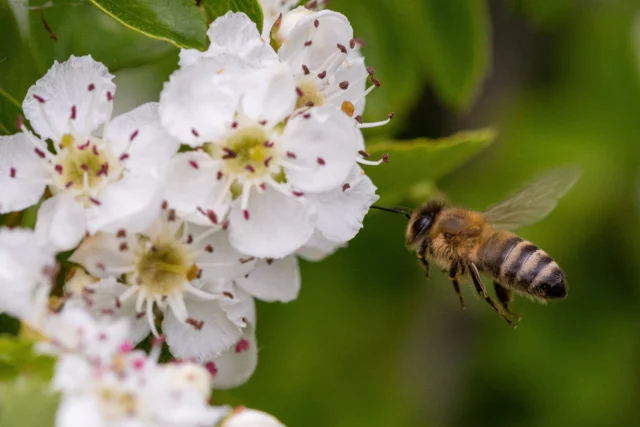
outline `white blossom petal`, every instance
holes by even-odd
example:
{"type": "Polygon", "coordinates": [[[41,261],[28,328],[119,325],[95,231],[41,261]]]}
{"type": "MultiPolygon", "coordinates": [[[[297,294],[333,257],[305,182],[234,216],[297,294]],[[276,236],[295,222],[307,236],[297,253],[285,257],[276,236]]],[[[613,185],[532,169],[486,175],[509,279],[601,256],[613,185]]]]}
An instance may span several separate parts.
{"type": "Polygon", "coordinates": [[[297,260],[295,256],[289,256],[282,259],[275,260],[271,259],[266,260],[262,259],[257,264],[255,270],[245,276],[235,280],[237,285],[256,298],[270,302],[274,301],[289,302],[296,299],[299,293],[301,280],[299,268],[297,260]]]}
{"type": "Polygon", "coordinates": [[[84,138],[108,119],[111,113],[113,105],[112,98],[115,93],[115,86],[112,81],[113,77],[104,65],[95,61],[89,56],[76,57],[72,55],[68,60],[62,63],[55,62],[48,72],[30,88],[23,103],[23,108],[25,115],[37,133],[43,138],[50,138],[55,141],[59,141],[64,134],[73,134],[84,138]],[[75,119],[71,120],[73,107],[75,107],[75,119]]]}
{"type": "Polygon", "coordinates": [[[274,417],[272,415],[259,411],[242,407],[234,409],[228,417],[223,422],[220,427],[284,427],[284,425],[274,417]]]}
{"type": "Polygon", "coordinates": [[[52,275],[55,267],[55,260],[52,248],[44,242],[32,230],[0,228],[0,291],[3,295],[0,299],[0,313],[5,312],[36,326],[41,322],[47,309],[48,297],[52,282],[52,275]]]}
{"type": "Polygon", "coordinates": [[[323,10],[315,13],[300,15],[295,9],[288,14],[297,14],[295,25],[286,35],[285,33],[289,25],[285,22],[279,33],[279,37],[285,37],[278,53],[281,60],[289,62],[293,70],[299,70],[303,64],[312,69],[319,69],[330,56],[340,52],[337,46],[341,45],[348,49],[350,42],[353,38],[353,30],[347,18],[342,14],[329,10],[323,10]],[[309,41],[313,42],[309,45],[305,45],[309,41]],[[316,20],[319,25],[315,26],[316,20]]]}
{"type": "Polygon", "coordinates": [[[355,108],[353,116],[362,115],[365,105],[365,91],[368,74],[363,57],[358,57],[351,59],[346,59],[335,73],[333,80],[334,85],[338,85],[342,82],[348,82],[349,84],[346,90],[338,89],[337,96],[331,98],[331,104],[340,107],[344,101],[352,102],[355,108]]]}
{"type": "Polygon", "coordinates": [[[251,194],[246,214],[242,211],[239,200],[234,201],[230,214],[230,242],[238,251],[261,258],[282,258],[292,253],[303,245],[313,233],[314,227],[313,222],[314,218],[313,213],[307,203],[299,198],[287,196],[269,188],[262,193],[251,194]]]}
{"type": "Polygon", "coordinates": [[[343,183],[355,163],[358,147],[358,130],[354,125],[353,121],[338,109],[329,106],[318,108],[314,108],[304,115],[298,115],[289,121],[280,140],[284,151],[295,154],[295,159],[288,160],[296,167],[284,167],[288,182],[297,189],[306,192],[322,192],[335,188],[343,183]]]}
{"type": "Polygon", "coordinates": [[[235,114],[240,94],[237,88],[239,78],[248,71],[252,70],[251,66],[236,57],[228,55],[220,55],[215,58],[206,58],[193,65],[180,69],[171,75],[169,82],[165,83],[160,99],[159,110],[162,124],[170,134],[176,137],[182,142],[195,147],[209,141],[214,141],[224,135],[235,114]]]}
{"type": "Polygon", "coordinates": [[[67,193],[61,193],[44,201],[38,211],[37,220],[35,226],[36,233],[56,247],[60,252],[74,248],[82,239],[85,235],[87,228],[84,209],[82,205],[75,200],[73,196],[67,193]]]}
{"type": "Polygon", "coordinates": [[[319,231],[316,231],[306,244],[295,253],[305,260],[315,262],[320,261],[337,251],[339,249],[346,246],[346,244],[332,241],[323,236],[319,231]]]}
{"type": "MultiPolygon", "coordinates": [[[[204,253],[198,257],[197,262],[203,271],[202,276],[203,280],[229,279],[229,280],[244,276],[253,270],[256,266],[256,262],[254,258],[236,251],[229,241],[229,233],[225,230],[219,230],[193,245],[194,249],[202,249],[204,253]]],[[[198,239],[198,234],[207,232],[207,228],[189,225],[189,234],[193,235],[194,239],[198,239]]]]}
{"type": "Polygon", "coordinates": [[[329,240],[343,243],[352,239],[362,227],[363,220],[371,205],[379,198],[376,194],[376,187],[359,167],[354,166],[343,187],[321,193],[309,194],[308,199],[314,206],[317,213],[316,228],[329,240]]]}
{"type": "Polygon", "coordinates": [[[286,64],[281,64],[253,73],[247,76],[245,86],[241,100],[243,114],[257,122],[264,121],[273,125],[282,121],[293,112],[296,102],[295,82],[291,72],[286,64]]]}
{"type": "Polygon", "coordinates": [[[256,368],[258,356],[257,343],[253,326],[249,325],[243,332],[242,337],[232,346],[219,357],[210,363],[214,363],[215,371],[213,382],[214,389],[227,389],[236,387],[245,383],[252,375],[256,368]]]}
{"type": "Polygon", "coordinates": [[[199,322],[204,322],[200,330],[179,320],[169,308],[165,313],[165,317],[163,321],[163,331],[172,354],[176,357],[184,359],[194,358],[200,361],[206,361],[214,358],[234,344],[241,336],[241,328],[228,318],[224,308],[219,301],[209,301],[186,297],[185,302],[189,317],[199,322]]]}
{"type": "Polygon", "coordinates": [[[140,232],[148,228],[160,215],[162,200],[162,183],[159,178],[151,174],[129,174],[120,180],[105,187],[96,198],[99,204],[90,204],[88,216],[88,228],[91,233],[102,231],[116,232],[120,229],[125,229],[130,232],[140,232]]]}
{"type": "Polygon", "coordinates": [[[232,54],[259,66],[268,66],[278,62],[278,56],[267,41],[261,37],[254,22],[250,20],[246,14],[241,12],[237,13],[230,11],[223,16],[216,19],[210,26],[207,32],[211,44],[206,52],[201,52],[194,49],[183,49],[180,53],[180,66],[184,67],[192,64],[204,58],[213,57],[223,53],[232,54]]]}
{"type": "Polygon", "coordinates": [[[35,148],[25,133],[19,133],[11,136],[0,136],[0,213],[4,213],[21,210],[37,203],[44,191],[46,184],[44,180],[50,176],[51,172],[47,170],[35,152],[35,148]]]}
{"type": "Polygon", "coordinates": [[[69,259],[69,261],[79,264],[93,276],[98,277],[106,278],[119,275],[133,269],[135,257],[131,250],[135,236],[120,238],[113,234],[101,232],[86,238],[74,252],[69,259]]]}
{"type": "Polygon", "coordinates": [[[226,215],[231,202],[231,194],[225,187],[224,179],[218,179],[222,166],[221,161],[214,160],[208,155],[202,152],[193,151],[177,154],[171,161],[167,173],[167,182],[165,188],[165,199],[171,209],[175,209],[179,216],[189,221],[206,226],[213,226],[213,220],[221,222],[226,215]],[[221,193],[227,191],[226,196],[221,193]],[[213,216],[209,211],[214,212],[213,216]]]}
{"type": "Polygon", "coordinates": [[[100,406],[98,401],[94,396],[87,394],[71,394],[64,396],[56,413],[56,427],[76,427],[81,426],[104,427],[108,426],[102,415],[100,406]]]}
{"type": "Polygon", "coordinates": [[[105,132],[105,138],[114,154],[118,157],[125,153],[129,156],[125,161],[126,168],[130,171],[142,171],[146,172],[154,169],[163,170],[169,160],[177,151],[180,145],[179,141],[167,133],[161,125],[157,103],[146,103],[125,114],[119,116],[110,122],[105,132]]]}

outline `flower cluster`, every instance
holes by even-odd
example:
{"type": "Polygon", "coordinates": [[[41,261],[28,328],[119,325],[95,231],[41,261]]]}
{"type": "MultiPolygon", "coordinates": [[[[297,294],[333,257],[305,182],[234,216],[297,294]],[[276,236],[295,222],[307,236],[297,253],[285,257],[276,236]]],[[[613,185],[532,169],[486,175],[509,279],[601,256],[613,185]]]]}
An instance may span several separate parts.
{"type": "Polygon", "coordinates": [[[362,122],[366,96],[380,84],[372,68],[366,66],[348,19],[336,12],[305,7],[290,10],[296,2],[265,2],[265,31],[263,36],[245,14],[230,12],[213,22],[208,32],[210,44],[208,51],[181,50],[178,69],[165,84],[158,103],[147,103],[115,118],[111,117],[117,89],[107,68],[87,55],[57,63],[30,88],[22,105],[26,120],[18,119],[19,134],[0,138],[0,213],[16,212],[37,205],[36,229],[1,229],[0,239],[0,311],[19,318],[44,339],[40,349],[59,356],[54,386],[64,394],[57,425],[117,425],[110,421],[133,417],[144,425],[211,425],[222,420],[232,427],[260,422],[263,416],[254,412],[211,408],[207,404],[209,389],[239,386],[251,376],[257,364],[255,300],[288,302],[296,298],[301,285],[297,257],[318,261],[343,246],[356,235],[371,204],[377,199],[376,189],[360,165],[378,165],[388,159],[371,160],[365,149],[361,128],[384,125],[393,117],[374,123],[362,122]],[[150,336],[170,350],[174,363],[157,364],[158,345],[149,356],[133,347],[150,336]],[[59,295],[53,308],[50,295],[59,295]]]}

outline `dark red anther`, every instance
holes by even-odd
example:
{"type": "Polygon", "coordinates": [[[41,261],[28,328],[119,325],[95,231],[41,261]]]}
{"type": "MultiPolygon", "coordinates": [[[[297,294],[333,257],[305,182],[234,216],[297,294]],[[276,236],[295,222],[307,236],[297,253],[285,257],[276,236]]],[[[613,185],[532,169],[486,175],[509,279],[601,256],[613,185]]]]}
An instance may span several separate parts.
{"type": "Polygon", "coordinates": [[[292,194],[297,197],[301,197],[304,196],[304,192],[296,191],[292,191],[292,194]]]}
{"type": "Polygon", "coordinates": [[[255,260],[255,257],[251,257],[247,258],[239,258],[239,260],[238,260],[241,264],[245,264],[255,260]]]}
{"type": "Polygon", "coordinates": [[[302,97],[304,94],[304,92],[298,87],[295,88],[296,92],[296,93],[298,97],[302,97]]]}
{"type": "Polygon", "coordinates": [[[373,85],[377,87],[377,88],[381,86],[381,85],[380,81],[373,76],[370,76],[370,79],[373,85]]]}
{"type": "Polygon", "coordinates": [[[295,153],[288,151],[287,150],[286,155],[287,157],[292,159],[296,159],[297,157],[295,153]]]}
{"type": "Polygon", "coordinates": [[[198,321],[192,318],[188,318],[185,322],[193,327],[197,330],[201,330],[204,324],[204,321],[198,321]]]}
{"type": "Polygon", "coordinates": [[[89,170],[88,165],[86,164],[82,164],[78,167],[82,170],[86,172],[90,171],[89,170]]]}
{"type": "Polygon", "coordinates": [[[238,123],[234,121],[233,123],[232,121],[231,127],[232,129],[236,129],[238,127],[238,123]]]}
{"type": "Polygon", "coordinates": [[[246,351],[248,351],[250,346],[249,341],[245,339],[241,339],[240,342],[239,340],[235,346],[235,349],[236,353],[240,353],[246,351]]]}
{"type": "Polygon", "coordinates": [[[366,158],[370,158],[371,156],[370,154],[363,150],[359,150],[358,153],[359,154],[363,157],[366,158]]]}
{"type": "Polygon", "coordinates": [[[267,124],[267,120],[262,120],[260,122],[259,120],[259,124],[262,126],[265,126],[267,124]]]}
{"type": "Polygon", "coordinates": [[[385,163],[389,163],[389,157],[388,153],[384,153],[382,156],[382,161],[385,163]]]}
{"type": "Polygon", "coordinates": [[[74,104],[71,108],[71,113],[70,118],[75,121],[76,117],[77,110],[75,105],[74,104]]]}
{"type": "Polygon", "coordinates": [[[199,169],[199,166],[197,162],[193,160],[190,160],[189,163],[191,167],[195,169],[199,169]]]}
{"type": "Polygon", "coordinates": [[[176,219],[176,210],[174,209],[169,209],[168,212],[167,220],[170,222],[174,222],[176,219]]]}
{"type": "Polygon", "coordinates": [[[16,169],[13,167],[11,167],[10,170],[10,175],[9,173],[10,178],[15,178],[16,176],[16,169]]]}
{"type": "Polygon", "coordinates": [[[222,157],[222,159],[226,159],[233,158],[237,157],[237,153],[230,149],[226,147],[224,147],[223,150],[225,154],[222,157]]]}
{"type": "Polygon", "coordinates": [[[319,23],[320,24],[318,19],[315,19],[314,22],[314,27],[317,28],[319,27],[319,23]]]}
{"type": "Polygon", "coordinates": [[[349,189],[350,188],[350,184],[346,183],[342,186],[342,190],[343,192],[349,189]]]}
{"type": "Polygon", "coordinates": [[[392,112],[388,114],[388,119],[390,119],[390,120],[394,118],[395,116],[395,112],[392,112]]]}
{"type": "Polygon", "coordinates": [[[98,199],[91,197],[93,198],[89,198],[90,202],[98,206],[102,205],[101,204],[101,203],[98,199]]]}
{"type": "Polygon", "coordinates": [[[307,66],[303,64],[302,67],[302,68],[304,75],[309,75],[310,73],[310,71],[308,67],[307,66]]]}
{"type": "Polygon", "coordinates": [[[191,132],[195,137],[199,137],[199,134],[196,129],[192,128],[191,131],[191,132]]]}
{"type": "Polygon", "coordinates": [[[90,143],[90,140],[88,140],[83,144],[82,144],[77,147],[79,150],[83,150],[89,147],[90,143]]]}
{"type": "Polygon", "coordinates": [[[320,157],[317,158],[317,163],[322,166],[324,166],[326,163],[324,159],[320,157]]]}
{"type": "Polygon", "coordinates": [[[347,81],[343,81],[339,83],[339,85],[340,89],[344,90],[348,89],[349,85],[349,82],[347,81]]]}
{"type": "Polygon", "coordinates": [[[214,250],[213,246],[209,244],[210,245],[207,245],[204,249],[205,251],[209,253],[213,253],[214,251],[214,250]]]}
{"type": "Polygon", "coordinates": [[[311,116],[311,114],[309,113],[305,113],[304,115],[303,113],[303,118],[305,119],[309,119],[311,116]]]}
{"type": "Polygon", "coordinates": [[[60,175],[62,175],[63,171],[63,166],[59,164],[57,164],[54,166],[54,170],[60,175]]]}
{"type": "Polygon", "coordinates": [[[273,147],[274,146],[274,142],[272,141],[266,141],[263,143],[264,147],[269,148],[273,147]]]}
{"type": "Polygon", "coordinates": [[[88,91],[90,91],[90,92],[94,90],[95,89],[95,85],[92,83],[91,82],[88,86],[88,91]]]}
{"type": "Polygon", "coordinates": [[[106,96],[108,101],[112,101],[113,99],[113,94],[109,91],[107,91],[106,96]]]}
{"type": "Polygon", "coordinates": [[[217,180],[221,180],[223,176],[223,172],[222,171],[218,171],[216,176],[217,180]]]}
{"type": "Polygon", "coordinates": [[[168,202],[165,200],[163,200],[161,206],[161,207],[163,210],[167,209],[168,205],[168,202]]]}
{"type": "Polygon", "coordinates": [[[45,153],[41,150],[37,148],[34,148],[35,153],[41,158],[45,158],[46,157],[45,153]]]}
{"type": "Polygon", "coordinates": [[[327,73],[326,71],[323,71],[317,75],[319,79],[324,79],[326,77],[327,73]]]}
{"type": "Polygon", "coordinates": [[[131,142],[136,138],[139,133],[139,131],[137,128],[135,131],[134,130],[130,136],[129,141],[131,142]]]}
{"type": "Polygon", "coordinates": [[[233,299],[234,298],[232,293],[227,291],[223,291],[223,295],[231,299],[233,299]]]}
{"type": "Polygon", "coordinates": [[[116,236],[119,238],[125,238],[126,236],[126,230],[124,229],[119,229],[117,232],[116,236]]]}
{"type": "Polygon", "coordinates": [[[364,123],[363,122],[363,119],[361,115],[358,115],[353,118],[360,124],[364,123]]]}
{"type": "Polygon", "coordinates": [[[272,161],[272,157],[270,156],[271,157],[267,157],[264,161],[264,166],[268,168],[271,161],[272,161]]]}
{"type": "Polygon", "coordinates": [[[367,66],[366,69],[367,71],[370,76],[374,76],[375,75],[375,71],[373,67],[371,66],[367,66]]]}
{"type": "Polygon", "coordinates": [[[215,377],[217,375],[218,371],[218,370],[214,362],[207,362],[204,366],[211,375],[211,376],[215,377]]]}
{"type": "Polygon", "coordinates": [[[20,115],[19,114],[16,118],[16,128],[20,130],[22,130],[23,124],[23,117],[20,115]]]}
{"type": "Polygon", "coordinates": [[[250,214],[248,210],[243,210],[243,215],[245,220],[249,220],[250,218],[250,214]]]}
{"type": "Polygon", "coordinates": [[[122,253],[123,252],[128,250],[128,244],[126,242],[122,242],[119,247],[119,249],[122,253]]]}
{"type": "Polygon", "coordinates": [[[265,183],[261,183],[259,186],[259,187],[262,191],[266,191],[267,187],[265,183]]]}
{"type": "Polygon", "coordinates": [[[120,162],[121,161],[123,161],[129,158],[129,155],[127,153],[125,153],[123,154],[119,157],[120,162]]]}
{"type": "Polygon", "coordinates": [[[73,181],[69,181],[65,184],[65,188],[67,188],[67,189],[71,187],[73,185],[73,181]]]}
{"type": "Polygon", "coordinates": [[[34,94],[33,96],[38,102],[42,104],[46,102],[45,101],[44,98],[43,98],[38,95],[34,94]]]}
{"type": "Polygon", "coordinates": [[[249,171],[251,173],[255,173],[255,168],[251,165],[245,165],[245,170],[249,171]]]}
{"type": "Polygon", "coordinates": [[[356,41],[353,39],[351,39],[349,43],[350,48],[353,49],[354,49],[356,45],[356,41]]]}
{"type": "Polygon", "coordinates": [[[347,54],[347,50],[345,46],[341,44],[338,43],[337,46],[340,51],[345,54],[347,54]]]}
{"type": "Polygon", "coordinates": [[[308,42],[307,40],[304,44],[305,47],[311,46],[312,45],[312,41],[310,39],[308,42]]]}
{"type": "Polygon", "coordinates": [[[273,258],[267,258],[266,261],[267,265],[269,265],[269,266],[273,264],[274,260],[273,258]]]}

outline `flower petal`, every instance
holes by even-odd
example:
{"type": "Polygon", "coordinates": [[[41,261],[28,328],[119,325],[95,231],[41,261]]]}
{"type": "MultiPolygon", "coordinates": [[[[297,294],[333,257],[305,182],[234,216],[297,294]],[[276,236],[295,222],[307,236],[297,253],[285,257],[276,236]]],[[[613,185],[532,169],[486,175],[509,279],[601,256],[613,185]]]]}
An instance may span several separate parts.
{"type": "Polygon", "coordinates": [[[289,302],[297,298],[300,288],[300,273],[298,263],[295,256],[289,256],[280,260],[266,259],[262,259],[257,264],[255,270],[245,276],[235,280],[236,284],[256,298],[270,302],[274,301],[289,302]]]}
{"type": "Polygon", "coordinates": [[[317,213],[316,227],[326,238],[335,242],[344,243],[352,239],[362,227],[362,222],[371,205],[379,198],[376,194],[376,187],[358,166],[354,166],[343,187],[328,191],[323,193],[309,194],[307,198],[314,206],[317,213]]]}
{"type": "Polygon", "coordinates": [[[39,324],[46,312],[49,292],[52,282],[51,274],[54,272],[55,260],[52,248],[40,239],[32,230],[15,228],[11,229],[3,227],[0,231],[0,288],[2,292],[2,298],[0,298],[0,313],[5,312],[15,317],[20,318],[35,326],[39,324]]]}
{"type": "Polygon", "coordinates": [[[246,89],[243,93],[242,100],[242,110],[243,114],[257,122],[266,121],[272,125],[274,125],[282,121],[293,112],[296,102],[295,82],[291,72],[286,64],[281,64],[253,73],[246,77],[246,89]]]}
{"type": "Polygon", "coordinates": [[[253,326],[249,325],[243,332],[242,337],[230,348],[212,362],[215,374],[213,381],[213,385],[214,389],[227,389],[236,387],[245,383],[251,377],[257,366],[257,343],[253,326]]]}
{"type": "Polygon", "coordinates": [[[112,99],[116,88],[112,81],[113,77],[103,64],[93,60],[91,56],[76,57],[72,55],[68,60],[62,63],[55,62],[48,72],[30,88],[23,103],[23,108],[25,115],[37,133],[43,138],[50,138],[58,143],[64,134],[74,134],[83,139],[109,118],[113,105],[112,99]],[[75,119],[72,121],[72,107],[75,111],[75,119]]]}
{"type": "Polygon", "coordinates": [[[169,164],[165,189],[165,198],[170,208],[175,209],[179,216],[187,220],[203,226],[211,226],[213,221],[222,221],[228,211],[231,201],[231,192],[227,190],[228,195],[221,195],[222,191],[226,191],[224,180],[218,178],[222,166],[220,161],[213,160],[210,156],[202,152],[194,151],[176,154],[169,164]],[[210,210],[216,215],[211,215],[210,210]]]}
{"type": "Polygon", "coordinates": [[[171,309],[166,310],[163,322],[163,331],[166,335],[167,342],[173,355],[179,358],[186,359],[194,358],[200,361],[212,360],[235,343],[241,336],[241,328],[230,320],[224,308],[219,301],[204,300],[187,297],[185,303],[189,317],[198,322],[204,322],[201,328],[197,329],[190,325],[184,323],[177,318],[171,309]]]}
{"type": "Polygon", "coordinates": [[[227,128],[232,121],[237,108],[240,95],[237,85],[239,77],[252,69],[250,65],[231,55],[220,55],[215,58],[207,58],[173,73],[161,92],[159,110],[162,124],[170,134],[176,137],[182,142],[195,147],[209,141],[213,141],[223,136],[227,128]]]}
{"type": "MultiPolygon", "coordinates": [[[[295,9],[288,14],[298,14],[297,21],[291,30],[285,35],[282,30],[278,37],[284,37],[283,43],[278,51],[281,61],[286,61],[290,63],[291,69],[296,70],[300,69],[303,64],[313,70],[321,71],[320,69],[329,57],[340,52],[337,46],[342,45],[347,50],[353,37],[353,30],[347,18],[343,15],[334,11],[326,10],[311,14],[305,14],[301,16],[295,9]],[[315,26],[316,21],[320,24],[315,26]],[[313,42],[307,45],[309,41],[313,42]]],[[[288,26],[284,24],[283,29],[288,26]]]]}
{"type": "Polygon", "coordinates": [[[105,138],[115,156],[120,157],[125,151],[128,157],[125,161],[126,168],[131,171],[147,171],[151,169],[161,169],[167,164],[170,157],[176,153],[180,145],[179,141],[167,133],[161,125],[157,103],[146,103],[125,114],[120,115],[110,122],[105,132],[105,138]]]}
{"type": "Polygon", "coordinates": [[[19,133],[11,136],[0,136],[0,213],[4,213],[21,210],[34,204],[39,200],[43,193],[46,185],[45,183],[31,180],[43,180],[49,177],[50,173],[34,152],[34,145],[29,141],[29,137],[24,133],[19,133]]]}
{"type": "Polygon", "coordinates": [[[234,201],[230,213],[230,242],[238,251],[261,258],[282,258],[292,253],[303,245],[313,233],[314,227],[314,217],[308,204],[300,198],[290,197],[269,188],[262,193],[256,193],[251,195],[245,215],[241,208],[240,200],[234,201]]]}
{"type": "Polygon", "coordinates": [[[61,193],[43,202],[38,211],[37,220],[35,226],[36,233],[56,247],[60,252],[74,248],[82,239],[85,235],[87,228],[84,208],[75,200],[73,196],[67,193],[61,193]]]}
{"type": "Polygon", "coordinates": [[[128,270],[134,268],[134,255],[129,248],[133,247],[135,236],[120,238],[113,234],[101,232],[86,238],[74,252],[69,259],[69,261],[79,264],[92,275],[98,277],[115,277],[119,276],[128,270]],[[127,250],[121,250],[124,248],[123,243],[126,243],[127,250]],[[130,245],[127,239],[132,239],[130,245]]]}
{"type": "Polygon", "coordinates": [[[319,231],[316,231],[306,244],[295,253],[305,260],[315,262],[320,261],[337,251],[339,249],[346,246],[346,244],[332,241],[323,236],[319,231]]]}
{"type": "Polygon", "coordinates": [[[359,143],[358,130],[354,125],[355,122],[340,111],[330,106],[310,109],[307,114],[297,116],[290,120],[280,138],[283,150],[294,155],[295,159],[287,160],[296,167],[284,167],[288,181],[297,189],[306,192],[322,192],[335,188],[343,183],[355,163],[359,143]]]}
{"type": "Polygon", "coordinates": [[[220,427],[284,427],[284,425],[274,417],[272,415],[259,411],[242,407],[239,407],[232,410],[230,415],[225,420],[220,427]]]}
{"type": "Polygon", "coordinates": [[[345,81],[349,83],[347,89],[343,90],[338,88],[334,88],[337,92],[337,96],[331,98],[331,104],[339,108],[341,107],[344,101],[352,102],[355,108],[353,116],[362,115],[365,105],[365,98],[364,96],[368,74],[363,57],[358,57],[354,58],[349,58],[344,61],[333,77],[332,83],[336,86],[345,81]]]}
{"type": "MultiPolygon", "coordinates": [[[[203,254],[198,257],[196,261],[197,265],[203,270],[202,277],[203,280],[226,279],[233,279],[244,276],[253,270],[256,266],[256,262],[254,258],[241,253],[235,250],[229,241],[229,233],[225,230],[221,229],[193,244],[193,249],[198,250],[202,250],[203,254]]],[[[189,225],[189,233],[197,241],[198,235],[207,232],[208,228],[189,225]]]]}
{"type": "Polygon", "coordinates": [[[207,34],[211,42],[209,48],[205,53],[192,49],[183,49],[180,53],[180,66],[184,67],[192,64],[204,58],[213,57],[222,53],[234,54],[243,59],[261,66],[267,66],[278,62],[278,56],[269,44],[260,36],[255,23],[250,20],[247,15],[241,12],[237,13],[230,11],[223,16],[216,19],[210,26],[207,34]]]}
{"type": "Polygon", "coordinates": [[[162,183],[159,178],[150,174],[131,174],[116,182],[105,187],[96,198],[99,204],[93,204],[89,207],[88,220],[88,228],[91,233],[102,231],[115,232],[123,228],[129,232],[140,232],[145,230],[159,217],[162,201],[162,183]]]}

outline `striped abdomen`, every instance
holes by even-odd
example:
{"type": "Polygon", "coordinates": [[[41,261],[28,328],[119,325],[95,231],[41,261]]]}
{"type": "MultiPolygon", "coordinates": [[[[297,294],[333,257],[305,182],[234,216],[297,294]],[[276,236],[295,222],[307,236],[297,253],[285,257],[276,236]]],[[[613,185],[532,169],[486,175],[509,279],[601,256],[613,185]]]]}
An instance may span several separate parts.
{"type": "Polygon", "coordinates": [[[542,298],[561,298],[566,296],[566,286],[563,272],[550,256],[533,244],[505,231],[495,231],[479,248],[476,255],[478,268],[491,274],[495,281],[506,287],[513,288],[525,293],[542,298]]]}

